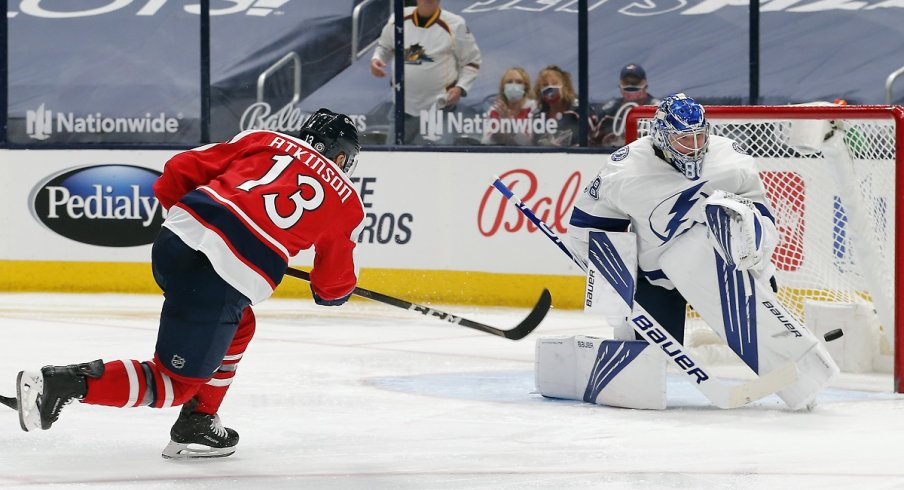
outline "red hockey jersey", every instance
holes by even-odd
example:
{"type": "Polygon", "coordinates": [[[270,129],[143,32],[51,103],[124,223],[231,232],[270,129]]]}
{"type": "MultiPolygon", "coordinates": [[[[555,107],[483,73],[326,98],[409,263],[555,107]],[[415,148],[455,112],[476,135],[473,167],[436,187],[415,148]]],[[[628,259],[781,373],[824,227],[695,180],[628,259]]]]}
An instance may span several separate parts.
{"type": "Polygon", "coordinates": [[[244,131],[225,143],[212,144],[177,154],[166,163],[163,174],[154,185],[155,196],[169,212],[163,225],[173,231],[190,247],[206,254],[218,274],[255,304],[269,297],[284,275],[290,257],[311,246],[315,248],[314,268],[311,272],[311,287],[324,300],[338,299],[349,294],[357,283],[357,271],[352,254],[364,219],[363,204],[352,183],[338,167],[303,141],[284,134],[267,131],[244,131]]]}

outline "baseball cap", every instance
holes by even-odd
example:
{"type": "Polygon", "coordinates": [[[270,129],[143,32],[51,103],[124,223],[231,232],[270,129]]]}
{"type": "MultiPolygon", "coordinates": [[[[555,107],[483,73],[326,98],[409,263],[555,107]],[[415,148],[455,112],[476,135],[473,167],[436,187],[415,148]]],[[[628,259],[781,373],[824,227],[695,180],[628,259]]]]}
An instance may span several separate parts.
{"type": "Polygon", "coordinates": [[[646,77],[645,71],[641,65],[632,63],[627,65],[622,68],[620,74],[619,79],[621,80],[627,77],[635,77],[645,81],[646,77]]]}

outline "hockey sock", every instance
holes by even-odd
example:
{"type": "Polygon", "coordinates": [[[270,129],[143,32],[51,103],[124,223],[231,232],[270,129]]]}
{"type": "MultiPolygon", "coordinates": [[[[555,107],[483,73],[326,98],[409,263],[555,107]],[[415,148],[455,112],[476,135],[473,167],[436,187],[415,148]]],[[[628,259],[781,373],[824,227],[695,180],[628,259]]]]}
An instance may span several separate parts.
{"type": "Polygon", "coordinates": [[[255,318],[251,307],[246,307],[238,328],[220,366],[211,379],[206,384],[202,385],[195,396],[198,404],[194,411],[209,414],[216,414],[235,375],[237,366],[254,334],[256,326],[255,318]]]}
{"type": "Polygon", "coordinates": [[[193,397],[204,381],[200,379],[181,377],[176,378],[165,373],[152,361],[141,362],[134,360],[118,360],[106,363],[104,374],[98,378],[88,378],[87,383],[88,391],[82,402],[87,404],[120,407],[150,406],[158,408],[182,405],[193,397]]]}

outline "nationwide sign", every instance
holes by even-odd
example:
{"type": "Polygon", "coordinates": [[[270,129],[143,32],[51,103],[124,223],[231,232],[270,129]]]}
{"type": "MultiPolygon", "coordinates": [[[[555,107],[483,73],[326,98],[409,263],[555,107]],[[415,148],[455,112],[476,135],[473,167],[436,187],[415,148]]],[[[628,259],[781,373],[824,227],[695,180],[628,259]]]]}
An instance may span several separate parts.
{"type": "Polygon", "coordinates": [[[77,116],[74,112],[54,112],[46,108],[44,103],[35,110],[26,111],[26,133],[30,138],[43,141],[49,138],[55,133],[84,134],[107,134],[111,133],[136,134],[175,134],[179,132],[182,117],[181,113],[174,117],[168,117],[163,111],[156,115],[148,113],[140,117],[110,117],[97,113],[77,116]]]}

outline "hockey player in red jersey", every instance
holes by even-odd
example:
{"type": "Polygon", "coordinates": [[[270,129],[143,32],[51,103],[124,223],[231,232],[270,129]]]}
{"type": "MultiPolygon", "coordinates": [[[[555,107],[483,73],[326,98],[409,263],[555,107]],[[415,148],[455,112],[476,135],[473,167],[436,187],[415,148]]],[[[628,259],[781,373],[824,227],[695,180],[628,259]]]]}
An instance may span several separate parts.
{"type": "Polygon", "coordinates": [[[251,306],[269,297],[282,279],[290,257],[312,246],[316,249],[310,284],[314,299],[320,305],[339,306],[348,299],[358,280],[353,253],[364,216],[361,199],[347,176],[355,169],[359,147],[356,128],[348,117],[322,108],[304,123],[297,138],[270,131],[244,131],[227,142],[209,145],[174,155],[153,188],[158,199],[169,212],[152,250],[152,272],[164,295],[154,359],[141,362],[136,360],[96,361],[66,366],[46,366],[37,372],[20,371],[17,382],[17,403],[22,430],[49,429],[59,416],[62,406],[73,399],[89,404],[122,407],[183,407],[162,455],[167,458],[228,456],[234,452],[239,437],[235,430],[224,428],[216,414],[256,327],[251,306]]]}

